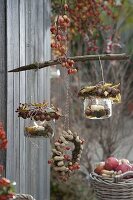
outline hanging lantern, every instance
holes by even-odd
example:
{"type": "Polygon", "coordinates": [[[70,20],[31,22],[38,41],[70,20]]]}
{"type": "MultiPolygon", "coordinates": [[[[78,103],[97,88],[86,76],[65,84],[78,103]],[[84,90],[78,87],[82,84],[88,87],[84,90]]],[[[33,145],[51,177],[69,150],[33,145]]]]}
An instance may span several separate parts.
{"type": "Polygon", "coordinates": [[[108,118],[112,116],[112,104],[115,103],[120,103],[121,101],[120,89],[119,88],[120,84],[116,85],[114,85],[111,83],[103,83],[105,84],[100,83],[94,86],[86,86],[80,90],[78,94],[79,96],[84,98],[84,112],[86,117],[90,119],[103,119],[108,118]]]}
{"type": "Polygon", "coordinates": [[[60,114],[58,109],[53,106],[51,107],[49,107],[47,103],[43,102],[45,103],[24,104],[20,104],[19,108],[15,111],[18,113],[18,117],[23,117],[21,118],[26,119],[26,123],[27,125],[25,127],[25,136],[30,137],[46,137],[44,138],[50,137],[53,135],[52,122],[60,118],[61,116],[61,114],[60,114]]]}

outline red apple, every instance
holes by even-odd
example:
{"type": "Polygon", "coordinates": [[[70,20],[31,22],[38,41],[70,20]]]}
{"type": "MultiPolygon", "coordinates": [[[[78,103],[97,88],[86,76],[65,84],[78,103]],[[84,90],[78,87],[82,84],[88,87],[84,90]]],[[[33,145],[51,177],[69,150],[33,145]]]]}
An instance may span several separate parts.
{"type": "Polygon", "coordinates": [[[117,166],[118,168],[119,162],[115,157],[110,157],[106,159],[105,164],[105,169],[108,170],[116,170],[117,166]]]}
{"type": "Polygon", "coordinates": [[[127,172],[128,171],[132,171],[132,166],[130,164],[122,163],[124,164],[120,164],[116,169],[117,172],[120,171],[123,173],[127,172]]]}

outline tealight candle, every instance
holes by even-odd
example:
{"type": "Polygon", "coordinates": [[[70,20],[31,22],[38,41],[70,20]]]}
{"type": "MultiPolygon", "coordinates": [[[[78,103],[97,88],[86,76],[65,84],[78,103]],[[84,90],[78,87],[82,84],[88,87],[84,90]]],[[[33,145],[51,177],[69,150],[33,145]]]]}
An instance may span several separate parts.
{"type": "Polygon", "coordinates": [[[104,106],[100,105],[91,105],[91,110],[93,111],[97,111],[104,110],[104,106]]]}

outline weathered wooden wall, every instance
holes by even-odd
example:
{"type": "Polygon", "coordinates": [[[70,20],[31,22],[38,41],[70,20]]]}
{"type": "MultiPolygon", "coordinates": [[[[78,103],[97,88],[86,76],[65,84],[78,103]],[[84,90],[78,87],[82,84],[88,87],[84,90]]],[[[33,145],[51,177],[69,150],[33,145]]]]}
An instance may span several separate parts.
{"type": "MultiPolygon", "coordinates": [[[[27,193],[33,195],[38,200],[49,200],[49,168],[47,164],[49,153],[49,141],[40,139],[36,141],[35,139],[31,141],[24,137],[24,120],[18,118],[15,111],[20,102],[30,102],[48,100],[50,99],[50,90],[49,69],[42,69],[44,70],[15,73],[8,73],[8,82],[7,123],[7,131],[9,143],[7,154],[7,177],[17,182],[17,193],[27,193]]],[[[50,4],[48,0],[7,0],[7,66],[8,70],[15,68],[15,67],[35,62],[39,62],[50,59],[50,50],[49,46],[50,40],[49,28],[50,20],[50,4]]]]}
{"type": "MultiPolygon", "coordinates": [[[[0,0],[0,121],[2,121],[4,125],[4,128],[6,128],[6,104],[7,100],[6,95],[7,97],[6,86],[6,80],[7,82],[6,73],[6,5],[5,0],[0,0]]],[[[4,152],[0,152],[0,164],[3,164],[5,167],[5,150],[4,152]]]]}

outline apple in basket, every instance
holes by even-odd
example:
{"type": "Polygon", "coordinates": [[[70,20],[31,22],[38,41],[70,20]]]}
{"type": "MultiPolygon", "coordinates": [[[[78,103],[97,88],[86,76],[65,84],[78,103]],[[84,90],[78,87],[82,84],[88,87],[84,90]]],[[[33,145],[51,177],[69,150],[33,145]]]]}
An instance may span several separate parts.
{"type": "Polygon", "coordinates": [[[128,171],[132,171],[132,166],[130,164],[126,163],[121,163],[123,164],[119,164],[119,165],[116,169],[117,172],[122,171],[120,172],[124,173],[128,171]]]}
{"type": "MultiPolygon", "coordinates": [[[[96,167],[94,171],[96,173],[99,175],[103,175],[101,176],[108,178],[106,177],[110,178],[114,177],[116,175],[122,174],[129,171],[133,171],[133,164],[130,163],[129,160],[125,159],[121,159],[119,160],[116,158],[112,156],[108,158],[104,161],[106,162],[100,162],[96,167]]],[[[131,175],[126,177],[124,177],[128,179],[129,178],[133,178],[133,176],[131,175]]]]}
{"type": "Polygon", "coordinates": [[[119,162],[117,158],[113,157],[110,157],[106,159],[105,162],[105,169],[108,170],[114,170],[114,172],[119,165],[119,162]]]}

